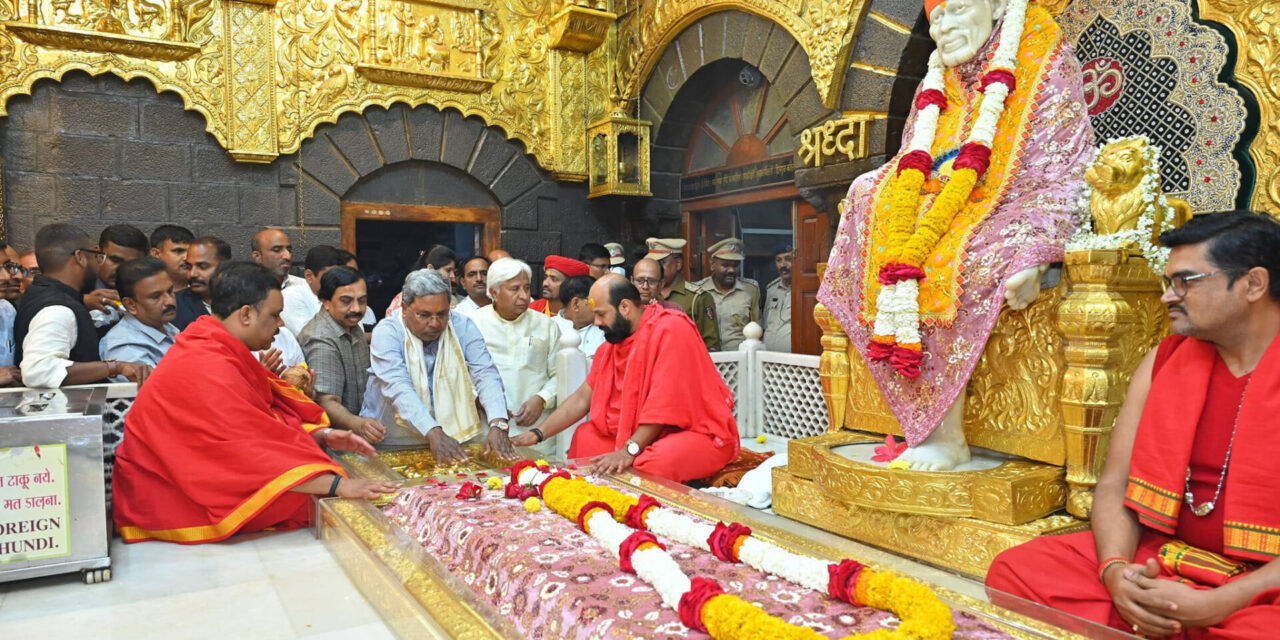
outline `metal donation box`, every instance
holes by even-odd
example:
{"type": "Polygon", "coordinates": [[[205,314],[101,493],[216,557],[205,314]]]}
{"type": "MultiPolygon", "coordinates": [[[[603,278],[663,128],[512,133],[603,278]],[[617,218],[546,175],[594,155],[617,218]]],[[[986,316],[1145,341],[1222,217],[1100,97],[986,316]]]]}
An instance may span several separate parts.
{"type": "Polygon", "coordinates": [[[109,538],[104,487],[102,416],[106,392],[105,387],[55,390],[16,389],[0,391],[0,582],[82,570],[87,583],[110,580],[109,538]]]}

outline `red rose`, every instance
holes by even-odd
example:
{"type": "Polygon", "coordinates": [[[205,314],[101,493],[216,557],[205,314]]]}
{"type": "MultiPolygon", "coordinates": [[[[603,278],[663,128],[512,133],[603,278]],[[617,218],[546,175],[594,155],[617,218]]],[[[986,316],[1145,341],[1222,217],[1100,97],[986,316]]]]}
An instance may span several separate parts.
{"type": "Polygon", "coordinates": [[[464,500],[478,500],[482,492],[482,488],[476,483],[468,481],[462,484],[456,496],[457,499],[464,500]]]}

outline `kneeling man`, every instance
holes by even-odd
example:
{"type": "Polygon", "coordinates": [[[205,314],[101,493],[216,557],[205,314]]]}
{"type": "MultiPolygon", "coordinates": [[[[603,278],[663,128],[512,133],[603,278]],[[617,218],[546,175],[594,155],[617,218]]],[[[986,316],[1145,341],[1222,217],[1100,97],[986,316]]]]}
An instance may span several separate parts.
{"type": "Polygon", "coordinates": [[[125,436],[117,451],[113,479],[115,523],[125,542],[160,540],[189,544],[220,541],[235,533],[309,526],[314,511],[311,494],[370,499],[397,490],[396,483],[346,478],[343,469],[325,454],[321,446],[373,456],[373,446],[349,431],[331,429],[324,411],[298,390],[268,371],[251,352],[268,347],[280,326],[283,303],[279,282],[266,268],[250,263],[228,263],[212,278],[212,315],[200,317],[183,331],[139,393],[125,420],[125,436]]]}
{"type": "Polygon", "coordinates": [[[593,457],[594,473],[616,473],[632,468],[680,482],[711,476],[733,460],[739,452],[739,435],[733,415],[734,397],[714,366],[694,324],[684,312],[642,304],[637,288],[620,275],[608,273],[596,282],[589,293],[596,325],[602,328],[607,343],[597,350],[586,383],[550,416],[539,430],[517,436],[512,442],[523,447],[559,433],[591,412],[591,419],[577,428],[568,453],[570,458],[593,457]]]}
{"type": "MultiPolygon", "coordinates": [[[[1198,215],[1181,228],[1164,233],[1159,240],[1171,249],[1162,301],[1169,306],[1171,335],[1149,354],[1136,371],[1114,429],[1107,463],[1094,495],[1091,532],[1039,539],[1000,554],[988,572],[987,585],[1103,624],[1152,637],[1205,638],[1271,638],[1280,624],[1280,502],[1273,494],[1280,443],[1274,430],[1280,406],[1280,223],[1249,211],[1198,215]]],[[[1000,603],[1001,592],[992,591],[992,602],[1000,603]]]]}
{"type": "Polygon", "coordinates": [[[361,416],[379,419],[388,430],[380,446],[394,448],[429,446],[438,462],[465,461],[468,457],[460,444],[472,440],[485,442],[486,450],[508,460],[516,457],[507,435],[508,414],[501,377],[475,324],[464,315],[450,313],[451,282],[437,270],[426,268],[409,273],[401,291],[401,306],[378,323],[373,332],[371,344],[371,365],[361,416]],[[476,407],[476,396],[490,419],[485,429],[476,407]]]}

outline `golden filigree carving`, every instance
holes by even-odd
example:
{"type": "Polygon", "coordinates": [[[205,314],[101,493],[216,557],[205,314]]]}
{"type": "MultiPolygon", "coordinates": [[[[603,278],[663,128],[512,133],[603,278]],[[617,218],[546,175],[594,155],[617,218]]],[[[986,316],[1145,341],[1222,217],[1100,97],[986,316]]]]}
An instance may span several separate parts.
{"type": "Polygon", "coordinates": [[[263,117],[263,113],[273,113],[275,109],[274,57],[273,14],[269,6],[244,2],[230,2],[224,14],[229,42],[227,63],[232,83],[227,117],[230,125],[232,145],[229,151],[238,161],[269,162],[275,157],[277,135],[274,117],[263,117]]]}
{"type": "Polygon", "coordinates": [[[50,48],[68,49],[118,54],[164,61],[174,61],[189,58],[200,52],[198,45],[108,32],[91,31],[61,26],[40,26],[17,22],[6,22],[5,29],[30,43],[50,48]]]}
{"type": "Polygon", "coordinates": [[[988,522],[1012,525],[1024,524],[1056,512],[1064,505],[1067,493],[1063,470],[1059,467],[1020,460],[1006,460],[995,468],[979,471],[945,472],[920,472],[889,469],[881,465],[856,462],[840,454],[836,449],[845,445],[876,442],[878,438],[846,431],[789,442],[791,474],[810,479],[828,497],[843,503],[867,508],[944,517],[976,518],[988,522]],[[797,467],[795,460],[804,460],[797,467]]]}
{"type": "Polygon", "coordinates": [[[1000,552],[1043,535],[1055,535],[1085,530],[1089,523],[1068,516],[1054,515],[1016,526],[997,524],[969,518],[952,518],[874,509],[842,502],[823,493],[816,482],[789,474],[786,467],[777,467],[773,473],[773,509],[786,517],[904,555],[976,576],[984,576],[989,565],[1000,552]]]}
{"type": "MultiPolygon", "coordinates": [[[[1148,165],[1148,143],[1145,138],[1135,137],[1110,142],[1101,149],[1095,162],[1086,170],[1086,181],[1093,189],[1090,198],[1090,207],[1095,234],[1105,235],[1138,228],[1141,215],[1151,206],[1142,186],[1143,178],[1154,171],[1154,188],[1158,193],[1161,183],[1157,167],[1148,165]]],[[[1168,200],[1173,214],[1172,226],[1177,227],[1189,220],[1192,214],[1191,207],[1185,200],[1174,198],[1168,200]]],[[[1156,206],[1152,228],[1152,242],[1156,242],[1159,234],[1165,227],[1166,210],[1156,206]]]]}
{"type": "Polygon", "coordinates": [[[687,27],[704,16],[721,11],[738,10],[767,18],[791,34],[808,55],[814,84],[823,103],[836,109],[842,87],[845,63],[866,4],[866,0],[826,0],[806,2],[802,12],[798,3],[786,3],[773,0],[665,0],[658,2],[643,2],[621,20],[617,71],[619,94],[626,100],[639,100],[641,89],[669,43],[687,27]]]}
{"type": "Polygon", "coordinates": [[[851,161],[867,157],[868,153],[868,124],[882,115],[859,113],[827,121],[821,124],[802,131],[798,155],[806,166],[820,167],[830,159],[843,156],[843,160],[836,158],[836,162],[851,161]]]}
{"type": "Polygon", "coordinates": [[[618,17],[614,14],[609,12],[603,7],[595,9],[573,5],[569,5],[556,14],[552,21],[551,30],[551,44],[553,48],[586,53],[591,52],[604,42],[613,23],[618,17]]]}
{"type": "Polygon", "coordinates": [[[586,56],[575,51],[555,51],[552,55],[553,83],[550,100],[553,114],[551,135],[556,152],[555,162],[557,169],[553,174],[557,179],[575,181],[587,180],[586,122],[585,118],[587,94],[586,79],[586,56]]]}
{"type": "MultiPolygon", "coordinates": [[[[823,331],[820,341],[823,347],[823,352],[820,357],[820,378],[824,396],[827,402],[829,421],[828,430],[838,430],[845,422],[846,396],[850,393],[850,341],[838,322],[822,303],[816,303],[814,310],[814,319],[823,331]]],[[[820,271],[826,266],[820,264],[820,271]]],[[[853,359],[861,362],[861,357],[853,359]]]]}

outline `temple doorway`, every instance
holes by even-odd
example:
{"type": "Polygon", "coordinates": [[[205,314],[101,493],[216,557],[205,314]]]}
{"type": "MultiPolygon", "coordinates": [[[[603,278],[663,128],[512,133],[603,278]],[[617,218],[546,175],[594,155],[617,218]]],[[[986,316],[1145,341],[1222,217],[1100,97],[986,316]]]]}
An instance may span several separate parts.
{"type": "Polygon", "coordinates": [[[422,252],[437,243],[453,248],[461,260],[496,248],[499,229],[499,209],[493,208],[395,204],[389,203],[345,202],[342,208],[342,240],[344,249],[357,254],[362,272],[366,274],[369,290],[369,304],[379,319],[397,294],[408,273],[414,269],[422,252]]]}

